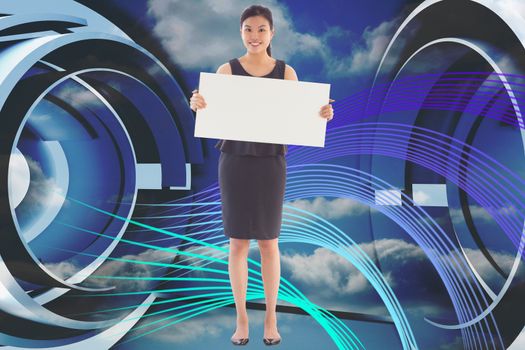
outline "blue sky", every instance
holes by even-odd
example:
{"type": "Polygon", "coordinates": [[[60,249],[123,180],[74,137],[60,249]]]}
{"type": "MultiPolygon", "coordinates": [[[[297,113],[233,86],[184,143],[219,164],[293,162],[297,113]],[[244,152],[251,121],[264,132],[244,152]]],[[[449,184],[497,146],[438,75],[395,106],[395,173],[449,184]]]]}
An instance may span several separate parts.
{"type": "MultiPolygon", "coordinates": [[[[296,2],[262,1],[261,4],[268,6],[273,10],[276,34],[272,45],[274,56],[285,60],[295,68],[301,80],[325,82],[331,82],[334,99],[347,95],[348,91],[359,86],[355,79],[368,80],[376,67],[375,63],[380,57],[370,54],[385,45],[400,18],[400,13],[406,6],[405,1],[389,1],[377,6],[365,1],[337,1],[329,2],[307,1],[296,2]],[[337,68],[350,64],[349,70],[337,68]]],[[[140,23],[148,27],[159,38],[170,59],[179,66],[189,86],[195,86],[198,82],[198,72],[203,71],[215,71],[217,67],[231,58],[241,56],[244,52],[238,30],[239,9],[249,6],[251,2],[240,0],[229,2],[230,6],[225,6],[225,10],[214,11],[207,1],[177,2],[149,0],[147,14],[144,14],[143,4],[127,11],[140,18],[140,23]],[[186,34],[178,37],[177,32],[186,34]]]]}
{"type": "MultiPolygon", "coordinates": [[[[259,2],[270,7],[274,14],[276,33],[272,46],[274,57],[285,59],[297,72],[300,80],[331,83],[331,98],[339,99],[351,95],[371,82],[383,51],[400,22],[417,1],[390,0],[386,1],[345,0],[333,1],[272,1],[259,2]]],[[[164,63],[172,69],[189,96],[192,88],[198,86],[199,72],[214,72],[219,65],[244,53],[238,30],[238,20],[241,10],[253,3],[242,0],[227,1],[220,6],[213,0],[179,1],[158,0],[140,1],[111,0],[106,8],[108,18],[115,19],[125,15],[137,22],[136,26],[151,34],[149,38],[134,36],[134,40],[148,48],[156,47],[165,51],[164,63]]],[[[440,332],[422,320],[424,316],[452,317],[450,302],[435,270],[419,247],[396,223],[379,213],[370,213],[369,208],[352,200],[317,197],[291,203],[324,217],[365,248],[373,241],[381,246],[380,264],[406,311],[422,349],[446,349],[446,344],[457,345],[458,332],[440,332]]],[[[313,301],[324,307],[382,315],[386,313],[384,306],[371,286],[355,268],[341,260],[333,253],[323,248],[294,244],[281,246],[282,256],[283,276],[293,282],[313,301]]],[[[188,349],[228,348],[235,321],[233,308],[223,308],[134,341],[118,348],[139,349],[150,347],[161,349],[181,348],[188,349]]],[[[322,328],[308,316],[279,315],[281,334],[284,339],[281,349],[301,349],[336,348],[322,328]]],[[[360,322],[347,322],[365,343],[367,349],[381,349],[388,343],[391,350],[401,348],[394,326],[360,322]]],[[[262,348],[262,312],[250,310],[252,322],[250,348],[262,348]]],[[[195,183],[215,182],[216,155],[211,146],[216,142],[212,140],[206,143],[210,150],[210,158],[202,179],[195,179],[195,183]]],[[[352,167],[357,163],[353,157],[330,158],[330,163],[352,167]]],[[[483,231],[492,232],[496,229],[494,221],[479,221],[483,231]]],[[[398,163],[395,168],[385,161],[384,173],[404,171],[398,163]]],[[[503,252],[499,258],[507,268],[512,258],[503,252]]],[[[477,251],[470,250],[471,257],[482,259],[477,251]]],[[[491,278],[494,273],[486,266],[485,274],[491,278]]],[[[434,218],[439,219],[442,214],[436,209],[434,218]]],[[[484,212],[478,211],[479,218],[484,218],[484,212]]],[[[494,285],[502,282],[494,277],[494,285]]],[[[252,257],[258,258],[255,250],[252,257]]]]}
{"type": "MultiPolygon", "coordinates": [[[[414,224],[413,235],[432,218],[452,241],[460,240],[466,256],[494,294],[502,289],[515,263],[515,250],[498,223],[475,199],[464,194],[448,177],[435,173],[417,162],[385,155],[355,154],[333,155],[334,148],[326,147],[314,155],[322,158],[317,165],[339,165],[348,171],[365,170],[370,172],[359,178],[359,188],[373,193],[369,174],[388,182],[389,191],[410,191],[410,184],[439,185],[425,191],[421,188],[414,193],[425,211],[425,216],[402,222],[356,198],[344,182],[340,197],[333,197],[335,191],[322,193],[329,186],[316,179],[311,183],[317,192],[309,197],[289,200],[285,204],[318,216],[324,226],[338,229],[376,263],[401,305],[421,349],[441,350],[461,348],[460,331],[440,330],[425,321],[425,317],[451,324],[457,320],[446,286],[428,257],[429,251],[421,249],[422,239],[411,238],[405,229],[414,224]],[[473,230],[477,232],[502,272],[498,272],[487,260],[472,237],[473,230]],[[465,212],[471,214],[472,222],[465,222],[465,212]]],[[[340,100],[370,85],[385,48],[400,22],[419,1],[415,0],[286,1],[262,0],[262,4],[269,6],[274,14],[276,33],[273,44],[273,54],[295,68],[301,80],[331,83],[331,97],[340,100]]],[[[197,86],[200,72],[214,72],[219,65],[245,53],[239,35],[238,18],[242,9],[253,3],[243,0],[216,1],[212,0],[110,0],[105,2],[78,0],[114,22],[135,41],[158,57],[170,70],[188,97],[192,89],[197,86]]],[[[386,316],[388,311],[378,292],[356,265],[323,245],[282,242],[282,275],[313,302],[324,308],[386,316]]],[[[173,349],[229,348],[235,322],[234,308],[222,308],[160,330],[119,347],[123,349],[173,349]]],[[[463,126],[455,128],[453,138],[464,140],[521,176],[525,176],[525,162],[510,150],[522,149],[524,143],[516,129],[492,120],[483,120],[475,127],[462,115],[463,126]]],[[[336,348],[327,333],[312,317],[282,313],[279,317],[279,326],[284,339],[281,349],[336,348]]],[[[367,349],[401,349],[396,329],[391,325],[353,321],[344,321],[364,343],[367,349]]],[[[70,254],[60,248],[81,246],[82,240],[71,235],[63,246],[57,230],[53,239],[42,236],[43,250],[55,250],[52,261],[42,261],[46,267],[64,278],[80,271],[81,259],[53,263],[70,254]]],[[[27,163],[21,153],[13,157],[13,165],[29,167],[8,175],[21,187],[31,184],[32,188],[52,193],[53,183],[43,164],[35,160],[27,163]],[[37,176],[29,181],[28,168],[37,176]]],[[[192,190],[196,192],[217,182],[217,150],[213,148],[216,140],[202,139],[204,163],[191,164],[192,190]]],[[[108,260],[96,273],[111,276],[149,277],[165,274],[164,267],[151,272],[148,266],[108,260]]],[[[161,260],[172,261],[174,254],[159,250],[150,250],[120,242],[113,255],[152,261],[161,260]]],[[[431,115],[423,113],[417,116],[426,128],[444,130],[440,126],[456,123],[455,116],[438,111],[431,115]]],[[[265,348],[261,343],[263,312],[250,309],[252,348],[265,348]]],[[[67,121],[70,114],[53,109],[50,102],[42,102],[41,120],[67,121]]],[[[101,298],[90,303],[80,303],[87,311],[95,303],[97,312],[106,302],[111,306],[137,302],[138,298],[101,298]]],[[[115,283],[119,290],[136,291],[157,283],[142,279],[115,283]]],[[[512,320],[505,312],[515,301],[507,297],[497,311],[498,323],[504,331],[512,320]]],[[[148,230],[134,232],[128,230],[125,237],[146,240],[166,237],[148,230]]],[[[378,120],[413,124],[404,111],[378,120]]],[[[68,87],[62,100],[75,104],[80,92],[68,87]]],[[[497,4],[511,10],[525,8],[518,0],[506,0],[497,4]]],[[[519,216],[513,207],[493,208],[512,220],[519,216]]],[[[186,221],[173,218],[155,221],[156,226],[175,226],[186,221]]],[[[33,198],[33,204],[54,209],[48,196],[33,198]]],[[[182,191],[166,192],[172,197],[167,198],[147,193],[159,201],[175,199],[182,191]]],[[[346,118],[329,125],[327,136],[344,124],[346,118]]],[[[515,284],[521,283],[525,271],[520,264],[515,284]]],[[[441,253],[435,257],[449,262],[454,256],[441,253]]],[[[158,244],[178,248],[172,238],[158,244]]],[[[250,253],[251,259],[260,260],[256,247],[250,253]]],[[[412,72],[429,70],[426,62],[412,72]]],[[[91,283],[107,286],[108,280],[98,280],[91,283]]],[[[335,231],[321,230],[321,239],[335,231]]],[[[413,206],[404,204],[400,211],[408,212],[413,206]]],[[[151,217],[141,217],[137,206],[135,216],[150,221],[151,217]]],[[[156,212],[147,208],[144,215],[154,216],[156,212]]],[[[37,239],[31,249],[39,254],[37,239]]],[[[490,185],[480,190],[491,193],[490,185]]],[[[219,221],[220,214],[210,218],[219,221]]],[[[132,331],[125,340],[137,334],[132,331]]],[[[139,326],[150,320],[145,318],[139,326]]]]}

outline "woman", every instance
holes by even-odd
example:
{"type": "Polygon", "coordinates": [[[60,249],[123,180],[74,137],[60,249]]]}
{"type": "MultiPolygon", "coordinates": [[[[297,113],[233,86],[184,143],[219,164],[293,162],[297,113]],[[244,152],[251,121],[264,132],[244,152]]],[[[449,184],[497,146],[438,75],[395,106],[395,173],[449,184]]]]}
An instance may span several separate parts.
{"type": "MultiPolygon", "coordinates": [[[[221,151],[219,159],[219,183],[222,205],[222,215],[225,235],[230,238],[229,275],[237,313],[236,330],[231,339],[233,345],[245,345],[249,339],[248,316],[246,308],[246,295],[248,271],[247,262],[250,239],[256,239],[261,253],[261,267],[266,303],[266,309],[263,340],[266,345],[278,345],[281,339],[277,326],[276,307],[280,278],[280,261],[278,241],[281,226],[286,176],[286,145],[228,140],[221,140],[214,146],[221,151]]],[[[218,68],[217,73],[292,80],[298,80],[295,70],[281,60],[272,59],[270,46],[274,33],[272,14],[268,8],[255,5],[244,10],[241,16],[240,25],[241,38],[247,50],[244,56],[238,59],[233,59],[218,68]]],[[[207,107],[204,98],[195,90],[190,100],[191,110],[207,107]]],[[[320,116],[329,120],[333,119],[333,110],[331,104],[321,107],[320,116]]]]}

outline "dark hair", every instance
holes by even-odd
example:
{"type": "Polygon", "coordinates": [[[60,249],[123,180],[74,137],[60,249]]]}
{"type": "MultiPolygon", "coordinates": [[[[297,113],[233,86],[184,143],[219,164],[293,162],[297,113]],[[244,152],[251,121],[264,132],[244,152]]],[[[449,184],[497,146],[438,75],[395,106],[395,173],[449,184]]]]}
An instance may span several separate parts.
{"type": "MultiPolygon", "coordinates": [[[[248,18],[250,17],[257,16],[262,16],[267,19],[270,25],[270,30],[273,30],[273,18],[270,9],[260,5],[252,5],[244,10],[241,15],[240,20],[240,26],[242,27],[243,22],[248,18]]],[[[270,57],[271,55],[271,43],[267,48],[267,52],[270,57]]]]}

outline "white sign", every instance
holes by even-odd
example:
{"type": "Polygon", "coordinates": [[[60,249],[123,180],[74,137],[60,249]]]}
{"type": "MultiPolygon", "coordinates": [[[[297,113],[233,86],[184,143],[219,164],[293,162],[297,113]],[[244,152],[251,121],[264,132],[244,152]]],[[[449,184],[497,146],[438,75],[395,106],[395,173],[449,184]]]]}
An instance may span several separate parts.
{"type": "Polygon", "coordinates": [[[194,136],[208,138],[282,144],[324,147],[327,120],[320,116],[320,108],[329,103],[330,84],[304,82],[278,79],[200,72],[199,92],[205,99],[207,106],[203,109],[197,110],[194,136]]]}

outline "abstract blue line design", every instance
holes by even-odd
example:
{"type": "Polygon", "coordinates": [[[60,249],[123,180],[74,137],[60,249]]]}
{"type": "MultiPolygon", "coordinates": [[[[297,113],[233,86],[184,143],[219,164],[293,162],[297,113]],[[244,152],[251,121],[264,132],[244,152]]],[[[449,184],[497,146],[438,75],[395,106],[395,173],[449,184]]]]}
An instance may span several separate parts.
{"type": "MultiPolygon", "coordinates": [[[[35,0],[33,10],[14,3],[1,4],[0,32],[0,56],[1,175],[0,218],[3,236],[0,253],[0,318],[7,320],[0,330],[1,344],[11,348],[108,348],[125,345],[233,303],[226,270],[227,240],[222,233],[220,195],[214,178],[204,190],[192,183],[192,166],[208,160],[204,143],[193,136],[194,118],[178,81],[159,60],[104,17],[75,2],[67,1],[51,13],[35,0]],[[160,175],[155,191],[137,186],[137,167],[153,164],[160,175]],[[114,262],[151,269],[151,275],[102,274],[103,268],[114,262]],[[52,268],[63,263],[73,269],[62,276],[52,268]],[[37,329],[50,337],[42,340],[29,330],[37,329]],[[146,251],[164,255],[137,259],[146,251]],[[129,290],[119,288],[124,283],[139,283],[129,290]],[[33,22],[41,22],[38,32],[30,29],[33,22]],[[192,276],[196,270],[207,277],[192,276]]],[[[448,334],[459,333],[464,349],[506,349],[519,337],[525,318],[519,311],[509,323],[508,309],[519,310],[514,295],[521,295],[523,280],[525,201],[523,161],[525,134],[522,112],[525,99],[524,19],[485,0],[427,0],[416,7],[397,29],[378,67],[373,84],[334,103],[335,119],[327,125],[326,148],[289,147],[286,202],[324,196],[351,199],[389,219],[420,248],[445,286],[454,316],[444,320],[425,315],[425,325],[448,334]],[[411,185],[424,182],[446,186],[449,205],[446,223],[434,208],[416,205],[411,185]],[[499,277],[500,284],[490,284],[471,254],[476,248],[499,277]],[[400,193],[398,205],[377,205],[377,191],[400,193]],[[479,24],[466,25],[470,18],[481,19],[493,31],[479,31],[479,24]],[[510,261],[505,265],[496,257],[504,252],[510,261]]],[[[317,213],[286,204],[280,239],[284,247],[299,243],[327,249],[354,266],[379,295],[394,326],[403,349],[422,349],[420,328],[385,275],[378,258],[366,254],[352,230],[343,229],[317,213]]],[[[313,304],[293,282],[283,277],[279,299],[296,305],[321,325],[338,349],[363,349],[367,346],[358,333],[321,305],[313,304]]],[[[264,298],[259,262],[250,259],[248,301],[264,298]]]]}

